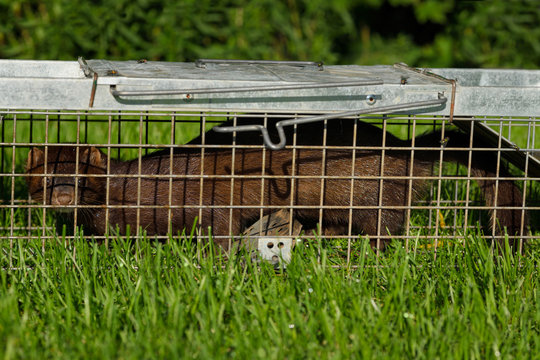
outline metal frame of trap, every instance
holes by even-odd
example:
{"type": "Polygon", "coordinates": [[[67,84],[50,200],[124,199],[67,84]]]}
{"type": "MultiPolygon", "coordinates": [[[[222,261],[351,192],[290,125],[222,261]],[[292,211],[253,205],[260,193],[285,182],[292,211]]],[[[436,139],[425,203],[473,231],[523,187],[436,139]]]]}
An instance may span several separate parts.
{"type": "MultiPolygon", "coordinates": [[[[76,147],[83,143],[79,136],[80,127],[89,118],[109,122],[109,139],[95,146],[111,149],[110,128],[113,121],[127,118],[139,123],[139,142],[135,144],[114,144],[114,147],[136,148],[140,157],[143,150],[159,147],[173,148],[179,146],[172,135],[170,144],[152,144],[142,140],[142,130],[152,116],[160,116],[173,123],[182,117],[199,116],[201,134],[214,117],[226,116],[237,118],[247,115],[265,118],[291,116],[275,124],[280,141],[272,142],[264,123],[228,127],[216,126],[213,130],[232,134],[244,131],[261,132],[266,148],[262,151],[270,151],[289,146],[295,149],[298,145],[285,143],[284,128],[310,122],[325,122],[331,127],[333,119],[366,117],[373,113],[382,116],[383,128],[388,122],[387,114],[399,114],[391,121],[400,122],[432,121],[439,124],[452,123],[468,132],[472,127],[496,147],[500,156],[524,171],[518,180],[537,181],[540,176],[536,129],[540,112],[540,71],[516,70],[448,69],[415,69],[403,64],[388,66],[328,66],[315,62],[248,61],[203,59],[192,63],[171,63],[139,61],[80,60],[76,61],[38,61],[0,60],[0,116],[3,130],[8,119],[12,122],[11,139],[5,137],[2,129],[2,161],[11,148],[11,169],[4,168],[1,175],[10,187],[7,197],[0,206],[11,213],[11,222],[5,229],[3,239],[18,240],[13,222],[13,210],[26,204],[15,196],[15,178],[24,176],[15,170],[15,152],[17,148],[53,144],[58,142],[47,138],[46,142],[21,141],[16,138],[16,121],[45,121],[47,130],[56,117],[60,126],[61,118],[68,116],[77,123],[76,147]],[[510,129],[517,125],[527,127],[527,143],[521,147],[503,135],[503,125],[510,129]]],[[[288,230],[268,236],[254,235],[256,246],[265,258],[274,259],[284,248],[289,255],[294,235],[292,211],[289,215],[288,230]],[[269,243],[283,246],[268,247],[269,243]]],[[[267,226],[273,219],[263,219],[262,213],[257,226],[267,226]]],[[[438,192],[434,209],[440,209],[442,195],[438,192]]],[[[537,205],[527,206],[523,203],[524,210],[535,211],[540,209],[537,205]]],[[[356,235],[349,232],[343,236],[350,242],[356,235]]],[[[202,150],[212,145],[204,144],[192,146],[202,150]]],[[[296,208],[291,196],[290,210],[296,208]]],[[[436,235],[440,222],[436,219],[436,235]]],[[[411,137],[416,136],[413,124],[411,137]]],[[[321,215],[324,207],[321,196],[321,215]]],[[[324,181],[325,173],[319,177],[324,181]]]]}

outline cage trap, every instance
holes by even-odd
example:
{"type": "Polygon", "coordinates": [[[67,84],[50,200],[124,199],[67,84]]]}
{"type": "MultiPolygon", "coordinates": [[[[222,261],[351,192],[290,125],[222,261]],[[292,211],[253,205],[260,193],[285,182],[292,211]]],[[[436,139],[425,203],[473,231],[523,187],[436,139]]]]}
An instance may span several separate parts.
{"type": "Polygon", "coordinates": [[[57,235],[57,218],[65,217],[72,228],[82,227],[86,235],[105,242],[112,234],[125,235],[128,226],[132,235],[166,240],[196,223],[198,240],[211,238],[227,248],[251,227],[285,210],[289,216],[288,231],[256,236],[259,246],[275,241],[292,246],[299,225],[303,235],[325,239],[344,239],[347,261],[354,261],[354,243],[367,240],[379,250],[391,239],[400,239],[406,247],[411,239],[436,242],[443,237],[465,241],[469,233],[480,226],[486,237],[501,240],[508,236],[520,250],[524,241],[538,237],[538,191],[540,139],[537,132],[540,103],[540,71],[480,69],[415,69],[400,63],[392,66],[329,66],[316,62],[246,61],[202,59],[192,63],[89,60],[70,61],[0,60],[1,175],[0,242],[8,255],[14,242],[40,238],[44,243],[57,235]],[[447,167],[446,162],[462,165],[447,167]]]}

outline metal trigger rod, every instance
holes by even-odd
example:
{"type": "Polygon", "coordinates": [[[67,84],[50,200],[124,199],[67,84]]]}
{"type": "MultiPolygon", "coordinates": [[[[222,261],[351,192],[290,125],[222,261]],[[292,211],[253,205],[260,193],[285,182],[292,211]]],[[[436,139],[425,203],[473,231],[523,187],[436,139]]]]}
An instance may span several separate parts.
{"type": "Polygon", "coordinates": [[[384,81],[377,79],[371,80],[361,80],[320,83],[292,83],[277,85],[254,86],[236,87],[209,88],[187,89],[152,90],[117,90],[116,85],[111,85],[110,90],[111,94],[116,97],[141,96],[179,95],[208,94],[219,94],[228,93],[251,92],[260,91],[262,92],[284,90],[313,89],[339,87],[350,87],[376,85],[382,85],[384,81]]]}
{"type": "Polygon", "coordinates": [[[364,114],[393,112],[413,108],[420,108],[430,106],[442,105],[447,102],[447,98],[442,93],[438,93],[438,99],[414,102],[373,108],[360,110],[355,110],[309,117],[304,118],[283,120],[276,123],[276,127],[280,140],[279,144],[273,143],[269,136],[268,129],[261,125],[252,125],[230,126],[223,127],[217,126],[213,128],[214,131],[222,133],[260,131],[262,134],[265,145],[270,149],[275,150],[283,149],[286,144],[286,139],[283,127],[298,124],[302,124],[339,118],[350,116],[355,116],[364,114]]]}

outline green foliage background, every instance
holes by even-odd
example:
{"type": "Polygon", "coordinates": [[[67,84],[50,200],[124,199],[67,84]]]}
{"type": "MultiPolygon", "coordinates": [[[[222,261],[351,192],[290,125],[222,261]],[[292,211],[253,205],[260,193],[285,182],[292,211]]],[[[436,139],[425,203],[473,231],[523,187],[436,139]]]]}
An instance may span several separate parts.
{"type": "Polygon", "coordinates": [[[495,67],[538,68],[540,64],[540,2],[534,0],[448,1],[426,0],[224,0],[219,2],[206,0],[103,0],[83,2],[68,0],[0,0],[0,58],[45,59],[107,58],[113,60],[141,59],[172,61],[192,61],[198,58],[272,59],[281,60],[306,60],[323,61],[328,64],[389,64],[401,61],[419,67],[495,67]]]}

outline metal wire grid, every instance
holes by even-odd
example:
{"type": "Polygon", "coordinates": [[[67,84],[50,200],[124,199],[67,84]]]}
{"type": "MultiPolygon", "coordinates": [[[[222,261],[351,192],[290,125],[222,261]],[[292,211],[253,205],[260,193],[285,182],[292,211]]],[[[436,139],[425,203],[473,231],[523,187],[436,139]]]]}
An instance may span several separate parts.
{"type": "MultiPolygon", "coordinates": [[[[328,235],[317,233],[317,237],[324,239],[347,239],[347,262],[351,261],[351,243],[362,237],[353,232],[353,211],[370,209],[377,212],[377,233],[369,238],[378,250],[382,241],[394,238],[403,239],[406,248],[419,239],[431,240],[436,250],[440,238],[466,239],[468,233],[476,228],[475,220],[484,225],[491,220],[491,228],[495,229],[495,217],[490,220],[478,214],[478,210],[487,210],[473,190],[471,169],[452,168],[450,174],[445,166],[434,166],[432,176],[413,176],[413,165],[416,148],[413,139],[428,126],[440,128],[443,142],[448,119],[444,117],[412,116],[364,116],[354,122],[353,142],[345,145],[327,145],[327,128],[332,125],[332,120],[323,121],[323,137],[320,145],[298,145],[295,130],[292,143],[286,146],[291,153],[291,173],[282,175],[266,173],[269,150],[259,145],[238,144],[233,136],[230,144],[211,145],[206,143],[205,130],[208,124],[221,122],[226,118],[236,120],[246,117],[259,120],[264,126],[271,118],[284,117],[280,113],[243,114],[239,113],[123,112],[5,111],[2,116],[1,127],[0,179],[2,199],[0,206],[2,221],[0,228],[0,241],[9,241],[11,249],[13,241],[40,239],[45,242],[57,237],[50,212],[59,206],[30,202],[24,183],[26,176],[23,165],[26,154],[32,146],[44,147],[45,153],[49,147],[61,144],[76,147],[91,145],[104,149],[108,159],[106,174],[93,176],[107,179],[104,206],[107,220],[112,209],[136,208],[136,239],[142,235],[141,211],[166,208],[170,234],[181,229],[170,228],[174,209],[198,209],[198,222],[196,226],[199,240],[209,237],[202,227],[205,208],[225,208],[229,210],[229,234],[235,221],[234,210],[257,209],[261,220],[266,210],[289,209],[290,225],[297,210],[310,209],[318,211],[319,224],[323,223],[324,211],[345,210],[348,214],[346,233],[328,235]],[[142,180],[150,178],[142,172],[143,156],[153,149],[169,149],[169,174],[154,174],[151,179],[168,179],[168,199],[166,204],[141,205],[142,180]],[[362,179],[378,181],[380,190],[386,180],[407,180],[407,205],[390,207],[383,205],[383,191],[379,191],[377,206],[354,206],[354,182],[362,179]],[[264,194],[267,181],[280,180],[290,181],[290,194],[295,194],[298,180],[313,179],[320,181],[319,205],[308,205],[295,202],[295,196],[291,195],[287,206],[264,204],[264,194]],[[182,145],[183,149],[196,150],[200,157],[200,174],[174,174],[172,168],[180,129],[186,124],[194,124],[201,135],[201,143],[182,145]],[[135,205],[112,204],[109,189],[110,180],[116,177],[137,179],[137,196],[135,205]],[[203,197],[204,183],[213,179],[230,180],[229,205],[205,205],[203,197]],[[197,204],[185,204],[175,205],[172,196],[173,181],[182,179],[198,180],[200,185],[197,204]],[[381,152],[381,170],[378,176],[360,176],[355,173],[356,158],[359,150],[375,150],[381,152]],[[257,204],[241,205],[234,204],[235,183],[249,179],[260,179],[260,200],[257,204]],[[238,150],[259,149],[261,153],[261,173],[253,175],[236,173],[235,165],[238,150]],[[320,175],[296,175],[297,152],[304,149],[321,150],[320,175]],[[387,151],[405,150],[410,152],[408,174],[404,176],[383,176],[387,151]],[[328,150],[346,150],[351,152],[351,173],[337,176],[326,174],[327,163],[326,159],[328,150]],[[383,128],[382,146],[356,146],[358,120],[370,122],[383,128]],[[328,180],[350,180],[348,205],[325,205],[325,188],[328,180]],[[231,153],[230,175],[205,174],[205,161],[209,161],[208,152],[217,148],[231,153]],[[128,175],[111,174],[111,157],[119,157],[123,151],[135,151],[138,162],[137,173],[128,175]],[[381,224],[383,211],[388,209],[405,210],[404,228],[402,234],[387,234],[381,224]],[[411,146],[398,148],[385,145],[388,128],[397,126],[406,129],[406,137],[412,140],[411,146]],[[428,180],[431,184],[429,198],[413,202],[413,182],[417,180],[428,180]],[[96,124],[105,125],[106,141],[91,141],[91,127],[96,124]],[[170,132],[165,143],[153,140],[158,124],[166,124],[170,132]],[[427,212],[427,224],[416,224],[411,220],[417,212],[427,212]],[[134,135],[127,142],[121,135],[130,123],[136,126],[134,135]],[[75,134],[68,132],[70,123],[75,125],[75,134]],[[44,134],[36,134],[36,128],[41,124],[44,134]],[[443,196],[444,189],[452,191],[452,196],[443,196]],[[21,225],[20,211],[26,212],[21,225]],[[450,220],[444,221],[443,212],[450,220]]],[[[461,148],[445,149],[443,145],[421,149],[438,152],[441,161],[446,151],[469,150],[469,162],[473,151],[497,151],[497,171],[495,181],[511,179],[522,186],[523,198],[520,208],[523,214],[527,211],[533,220],[539,210],[537,189],[533,185],[538,179],[528,174],[528,158],[524,168],[512,178],[499,177],[502,153],[514,149],[502,148],[500,140],[498,148],[461,148]]],[[[518,145],[526,153],[538,155],[540,140],[536,135],[536,127],[540,124],[536,118],[486,118],[478,119],[518,145]]],[[[83,205],[76,203],[68,207],[74,209],[73,224],[75,229],[80,222],[79,211],[85,208],[95,208],[95,205],[83,205]]],[[[522,221],[520,234],[516,236],[521,242],[534,237],[522,221]]],[[[214,236],[214,238],[232,242],[231,236],[214,236]]],[[[164,240],[169,239],[169,235],[162,234],[151,237],[164,240]]],[[[495,198],[494,212],[509,208],[498,206],[495,198]]],[[[316,232],[305,231],[303,237],[314,237],[316,232]]],[[[108,234],[93,236],[108,242],[108,234]]],[[[492,239],[498,238],[494,230],[490,230],[492,239]]],[[[65,175],[79,178],[79,173],[65,175]]],[[[185,224],[189,232],[192,224],[185,224]]],[[[289,237],[294,234],[289,226],[289,237]]],[[[75,194],[79,190],[75,181],[75,194]]],[[[80,159],[78,150],[76,162],[80,159]]]]}

